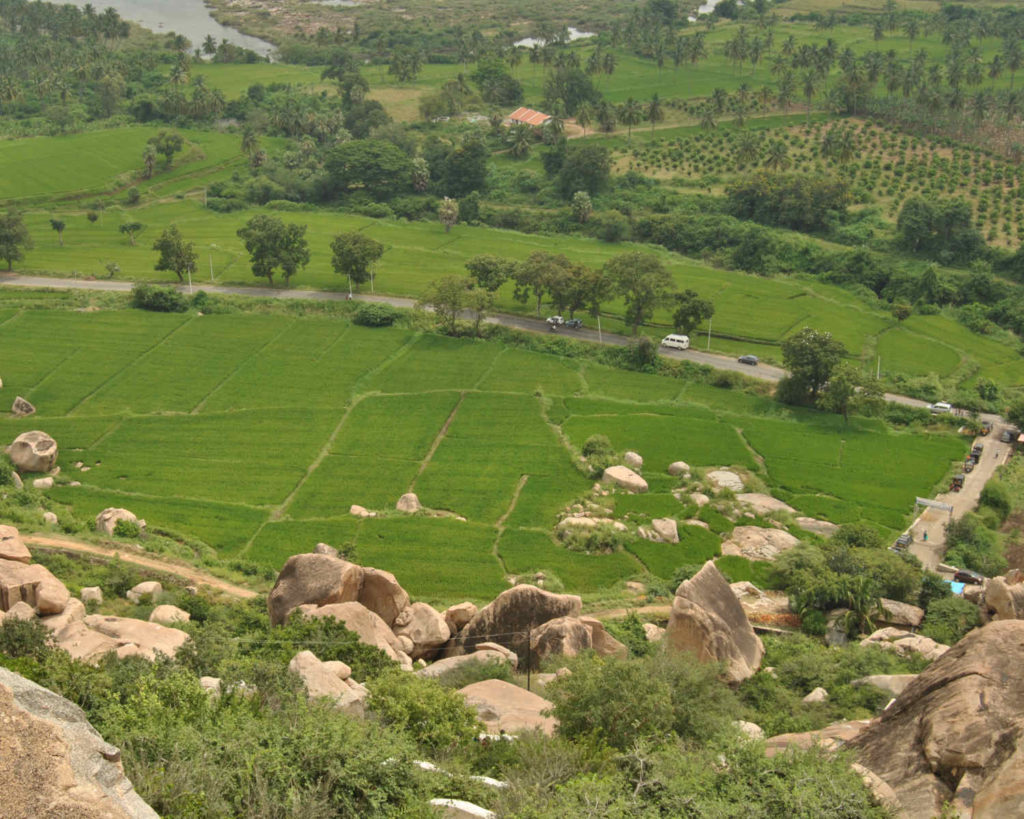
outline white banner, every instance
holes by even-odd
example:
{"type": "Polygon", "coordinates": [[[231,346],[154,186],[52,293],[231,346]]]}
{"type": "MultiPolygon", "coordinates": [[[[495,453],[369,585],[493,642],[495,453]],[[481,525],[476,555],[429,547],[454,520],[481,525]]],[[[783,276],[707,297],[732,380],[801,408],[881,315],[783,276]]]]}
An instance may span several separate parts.
{"type": "Polygon", "coordinates": [[[915,503],[918,505],[935,508],[945,511],[952,512],[954,508],[949,504],[925,498],[917,497],[915,503]]]}

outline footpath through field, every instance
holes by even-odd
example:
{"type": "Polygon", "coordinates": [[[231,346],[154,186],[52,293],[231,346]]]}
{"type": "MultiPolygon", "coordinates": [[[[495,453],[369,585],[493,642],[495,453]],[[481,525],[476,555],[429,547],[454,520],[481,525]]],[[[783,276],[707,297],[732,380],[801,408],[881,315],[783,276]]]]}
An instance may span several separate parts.
{"type": "Polygon", "coordinates": [[[176,563],[168,562],[152,557],[122,550],[105,547],[79,540],[34,534],[21,536],[27,544],[63,551],[94,555],[111,559],[115,558],[167,574],[178,576],[196,585],[205,585],[238,598],[250,599],[258,596],[256,592],[186,566],[176,563]]]}

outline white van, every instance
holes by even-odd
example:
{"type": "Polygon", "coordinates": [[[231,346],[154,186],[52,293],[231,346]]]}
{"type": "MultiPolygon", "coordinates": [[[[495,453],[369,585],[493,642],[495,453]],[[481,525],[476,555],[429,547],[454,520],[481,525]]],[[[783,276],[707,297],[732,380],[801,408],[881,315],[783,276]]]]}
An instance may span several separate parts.
{"type": "Polygon", "coordinates": [[[660,341],[661,346],[676,349],[684,350],[690,348],[690,340],[687,335],[673,334],[669,334],[660,341]]]}

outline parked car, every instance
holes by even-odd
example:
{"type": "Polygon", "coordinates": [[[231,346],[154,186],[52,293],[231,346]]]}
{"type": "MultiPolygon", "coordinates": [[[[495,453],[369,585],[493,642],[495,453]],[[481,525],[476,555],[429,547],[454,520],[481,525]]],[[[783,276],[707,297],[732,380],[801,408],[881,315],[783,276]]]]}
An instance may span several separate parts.
{"type": "Polygon", "coordinates": [[[740,356],[737,360],[740,363],[752,366],[756,366],[759,364],[759,360],[757,356],[748,354],[740,356]]]}
{"type": "Polygon", "coordinates": [[[980,573],[966,569],[959,569],[954,574],[953,578],[954,582],[979,585],[983,584],[985,578],[980,573]]]}
{"type": "Polygon", "coordinates": [[[982,436],[987,436],[991,434],[993,427],[990,421],[982,421],[982,436]]]}
{"type": "Polygon", "coordinates": [[[568,319],[570,320],[565,320],[564,325],[567,329],[579,329],[582,327],[583,323],[581,319],[568,319]]]}
{"type": "Polygon", "coordinates": [[[941,401],[931,404],[929,404],[927,408],[931,413],[936,414],[948,413],[952,412],[952,406],[950,403],[941,401]]]}

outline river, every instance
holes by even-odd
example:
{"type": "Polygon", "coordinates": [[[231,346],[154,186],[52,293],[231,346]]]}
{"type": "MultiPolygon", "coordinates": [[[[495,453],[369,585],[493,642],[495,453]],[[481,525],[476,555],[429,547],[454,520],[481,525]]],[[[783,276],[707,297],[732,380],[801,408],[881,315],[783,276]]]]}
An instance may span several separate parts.
{"type": "MultiPolygon", "coordinates": [[[[93,0],[92,4],[98,14],[108,7],[113,7],[122,18],[139,24],[159,34],[173,32],[183,35],[191,41],[193,48],[199,48],[207,36],[211,35],[219,44],[223,39],[235,45],[249,49],[264,56],[271,56],[275,50],[274,45],[264,40],[241,33],[216,21],[211,15],[202,0],[93,0]]],[[[90,0],[68,0],[74,5],[82,7],[88,4],[90,0]]]]}

